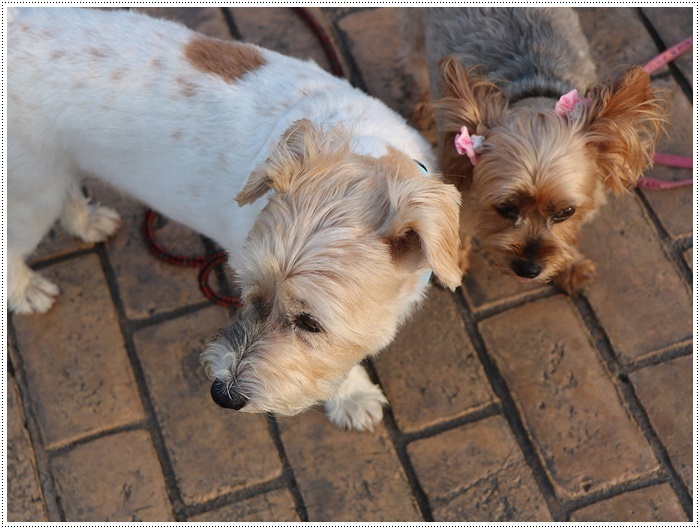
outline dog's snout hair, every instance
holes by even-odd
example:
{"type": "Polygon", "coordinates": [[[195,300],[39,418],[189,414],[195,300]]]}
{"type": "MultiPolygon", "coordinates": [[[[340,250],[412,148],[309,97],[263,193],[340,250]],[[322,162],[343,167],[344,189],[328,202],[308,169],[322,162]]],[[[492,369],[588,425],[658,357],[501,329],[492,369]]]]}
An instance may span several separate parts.
{"type": "Polygon", "coordinates": [[[253,323],[244,324],[245,319],[239,318],[219,329],[204,351],[200,356],[200,361],[205,368],[205,372],[210,379],[229,380],[236,378],[235,368],[239,363],[257,334],[253,323]]]}

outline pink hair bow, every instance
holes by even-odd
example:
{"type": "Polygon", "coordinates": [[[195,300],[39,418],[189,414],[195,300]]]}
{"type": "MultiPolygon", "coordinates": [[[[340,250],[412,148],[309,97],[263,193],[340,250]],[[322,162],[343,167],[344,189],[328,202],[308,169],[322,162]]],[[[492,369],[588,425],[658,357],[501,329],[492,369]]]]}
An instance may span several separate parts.
{"type": "Polygon", "coordinates": [[[581,99],[580,100],[578,92],[575,88],[566,94],[562,95],[555,105],[555,112],[563,118],[570,116],[575,119],[579,114],[581,112],[582,106],[589,107],[592,100],[587,98],[581,99]]]}
{"type": "Polygon", "coordinates": [[[455,136],[455,147],[459,155],[467,155],[474,166],[477,162],[477,152],[482,148],[485,138],[482,136],[474,135],[470,135],[466,126],[462,126],[459,134],[455,136]]]}

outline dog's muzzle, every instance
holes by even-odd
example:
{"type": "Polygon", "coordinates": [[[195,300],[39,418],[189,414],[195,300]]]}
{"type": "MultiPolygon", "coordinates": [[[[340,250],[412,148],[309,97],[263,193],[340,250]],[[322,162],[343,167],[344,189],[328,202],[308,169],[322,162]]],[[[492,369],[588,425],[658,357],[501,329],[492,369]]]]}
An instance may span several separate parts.
{"type": "Polygon", "coordinates": [[[215,403],[221,407],[230,409],[239,410],[243,408],[248,401],[247,397],[242,395],[235,390],[232,384],[216,379],[211,387],[210,393],[215,403]]]}

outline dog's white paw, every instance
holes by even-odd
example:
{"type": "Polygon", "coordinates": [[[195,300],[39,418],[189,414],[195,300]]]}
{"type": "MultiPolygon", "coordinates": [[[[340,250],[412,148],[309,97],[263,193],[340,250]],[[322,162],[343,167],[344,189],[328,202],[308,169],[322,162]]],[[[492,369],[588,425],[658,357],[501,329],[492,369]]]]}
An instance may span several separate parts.
{"type": "Polygon", "coordinates": [[[120,225],[121,221],[119,214],[114,210],[105,206],[89,205],[90,210],[85,229],[79,236],[87,242],[99,242],[103,241],[116,232],[120,225]]]}
{"type": "Polygon", "coordinates": [[[64,211],[61,221],[65,229],[73,235],[78,237],[86,242],[95,243],[103,241],[116,232],[120,225],[121,221],[119,214],[111,208],[89,203],[78,206],[72,205],[68,207],[64,211]]]}
{"type": "Polygon", "coordinates": [[[17,314],[44,313],[50,309],[59,293],[58,287],[38,274],[30,271],[30,274],[26,282],[23,286],[9,286],[8,303],[10,310],[17,314]]]}
{"type": "Polygon", "coordinates": [[[330,421],[337,426],[348,430],[373,431],[375,427],[381,420],[383,416],[383,407],[388,401],[379,387],[371,382],[364,368],[358,365],[353,367],[337,393],[333,398],[325,402],[326,413],[330,421]]]}

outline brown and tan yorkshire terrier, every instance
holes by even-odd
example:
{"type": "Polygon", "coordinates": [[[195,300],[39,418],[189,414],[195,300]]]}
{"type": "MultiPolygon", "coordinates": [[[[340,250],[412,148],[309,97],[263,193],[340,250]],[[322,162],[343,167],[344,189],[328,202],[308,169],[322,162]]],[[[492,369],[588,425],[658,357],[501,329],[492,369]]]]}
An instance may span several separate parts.
{"type": "Polygon", "coordinates": [[[467,272],[471,242],[474,236],[498,268],[522,281],[554,282],[568,294],[578,293],[595,278],[595,265],[578,250],[582,225],[589,221],[604,202],[606,190],[618,195],[633,186],[652,159],[655,141],[665,126],[668,117],[662,93],[650,86],[649,76],[639,67],[630,67],[615,80],[595,83],[596,72],[576,13],[570,8],[477,8],[429,8],[422,11],[425,44],[433,101],[422,108],[434,112],[438,135],[439,156],[443,172],[462,191],[460,267],[467,272]]]}

